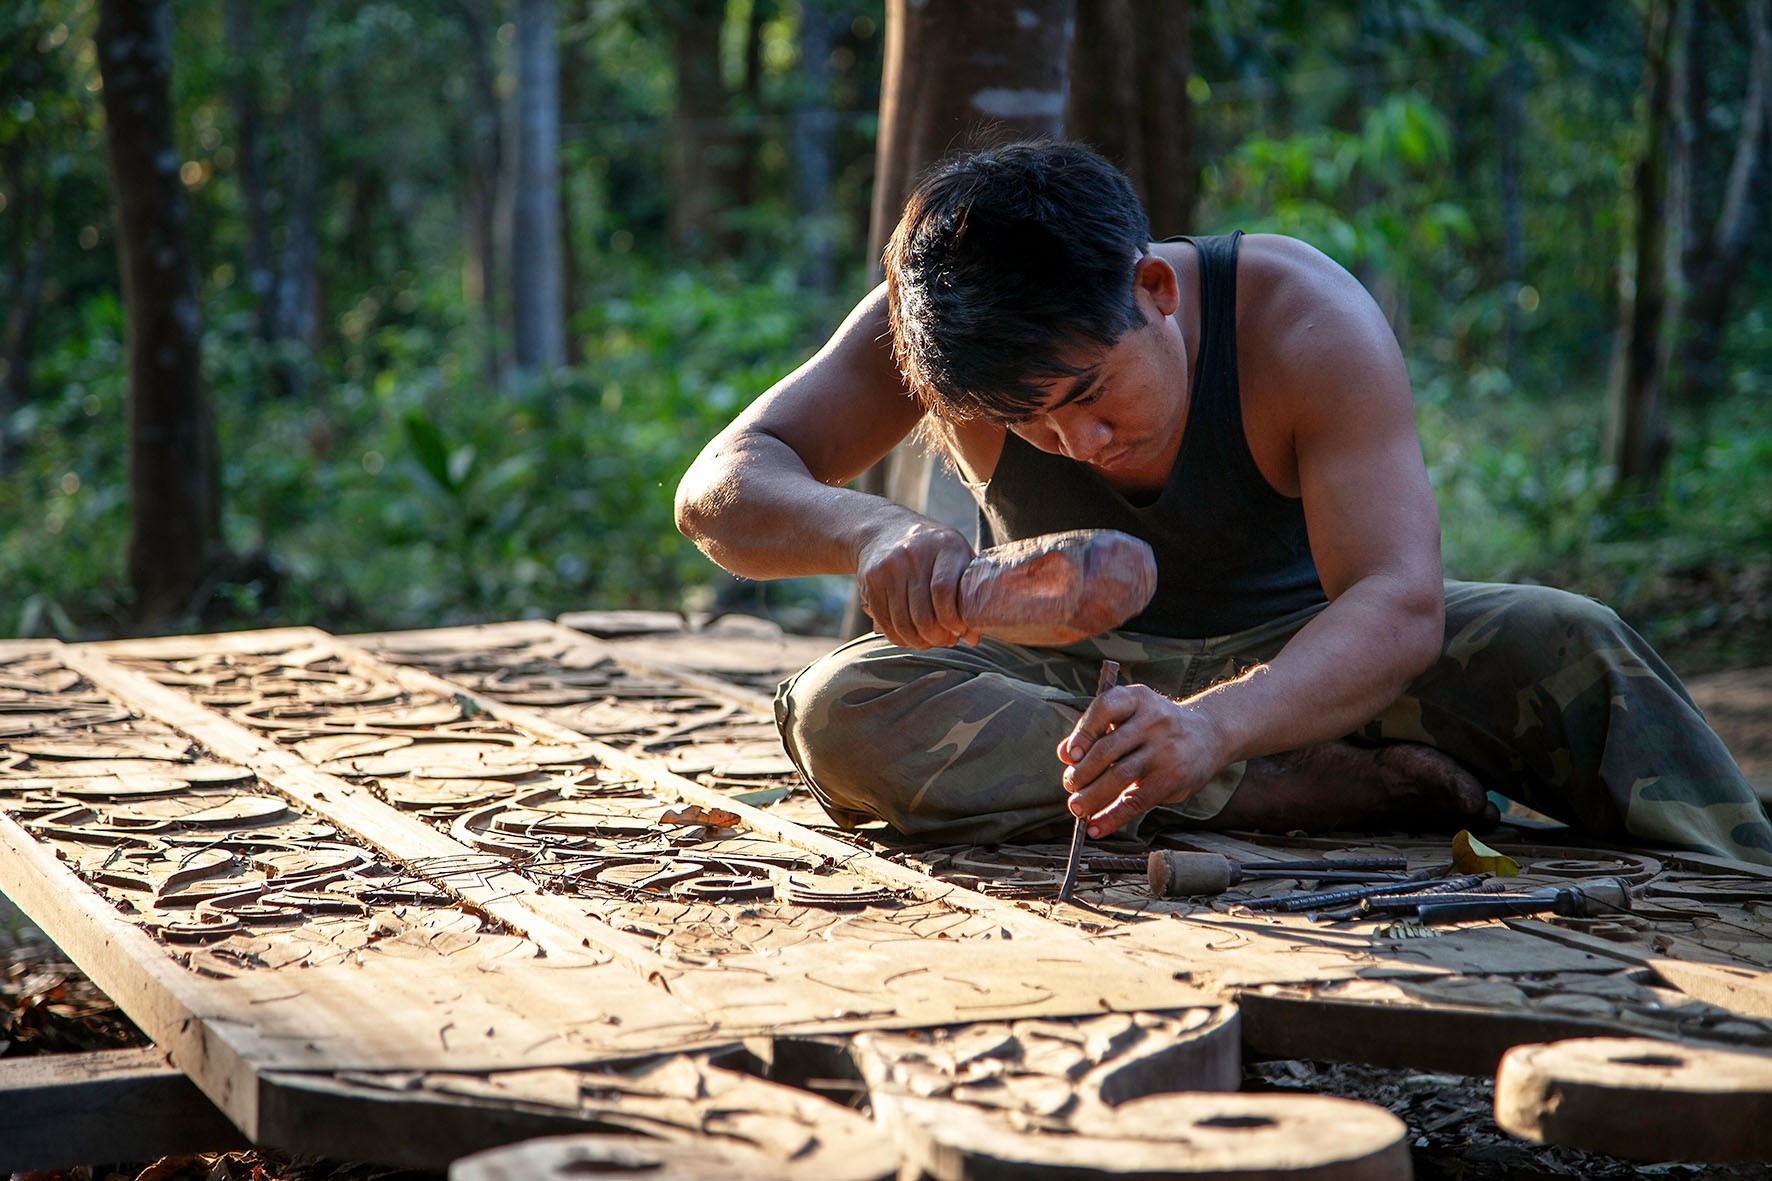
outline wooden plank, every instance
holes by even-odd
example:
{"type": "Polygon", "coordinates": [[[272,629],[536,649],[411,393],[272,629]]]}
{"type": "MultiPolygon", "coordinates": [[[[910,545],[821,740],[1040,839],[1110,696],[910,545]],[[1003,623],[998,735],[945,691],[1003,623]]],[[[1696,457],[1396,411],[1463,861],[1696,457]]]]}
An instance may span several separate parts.
{"type": "Polygon", "coordinates": [[[1675,1042],[1639,1039],[1582,1039],[1516,1047],[1501,1062],[1496,1080],[1495,1109],[1497,1122],[1507,1131],[1527,1139],[1642,1161],[1764,1161],[1772,1157],[1772,1057],[1675,1042]]]}
{"type": "Polygon", "coordinates": [[[171,1067],[157,1047],[96,1052],[49,1054],[0,1060],[0,1172],[61,1169],[98,1161],[142,1161],[172,1154],[230,1150],[247,1146],[236,1129],[182,1072],[171,1067]]]}
{"type": "MultiPolygon", "coordinates": [[[[1071,933],[1020,908],[982,894],[932,880],[928,876],[749,805],[662,768],[656,762],[585,737],[527,707],[511,705],[474,692],[418,668],[375,665],[376,670],[388,673],[402,684],[426,693],[467,694],[481,710],[530,730],[548,742],[577,742],[593,749],[605,764],[627,771],[651,783],[663,796],[730,811],[739,816],[748,830],[764,834],[798,848],[840,861],[849,870],[901,890],[911,897],[939,901],[945,905],[985,915],[1015,934],[1066,941],[1076,938],[1071,933]]],[[[356,660],[370,663],[374,659],[367,653],[349,648],[356,660]]]]}
{"type": "Polygon", "coordinates": [[[913,1033],[862,1033],[853,1038],[851,1054],[868,1088],[875,1117],[899,1137],[914,1123],[939,1121],[945,1109],[960,1105],[982,1108],[1011,1123],[1031,1122],[1056,1132],[1076,1132],[1098,1111],[1151,1095],[1186,1091],[1228,1092],[1241,1087],[1242,1069],[1236,1009],[1226,1006],[1173,1016],[1119,1014],[1068,1022],[1041,1021],[991,1022],[913,1033]]]}
{"type": "Polygon", "coordinates": [[[1745,966],[1739,958],[1663,929],[1646,928],[1641,934],[1631,938],[1610,939],[1539,919],[1506,919],[1504,924],[1511,929],[1543,939],[1641,966],[1650,966],[1657,960],[1675,958],[1689,963],[1739,967],[1745,966]]]}
{"type": "MultiPolygon", "coordinates": [[[[620,646],[628,658],[648,665],[690,668],[772,692],[774,682],[792,674],[844,642],[832,637],[809,637],[789,634],[768,621],[742,616],[725,616],[702,628],[607,640],[620,646]]],[[[569,629],[591,631],[576,626],[581,620],[575,612],[561,615],[558,622],[569,629]]]]}
{"type": "MultiPolygon", "coordinates": [[[[295,1098],[309,1122],[300,1127],[303,1139],[331,1156],[440,1169],[459,1157],[528,1136],[592,1130],[612,1139],[624,1133],[644,1133],[654,1141],[696,1150],[697,1159],[742,1162],[780,1181],[871,1181],[896,1173],[900,1153],[880,1128],[865,1116],[810,1093],[726,1069],[694,1056],[679,1056],[601,1072],[554,1070],[509,1071],[487,1076],[452,1073],[376,1076],[291,1076],[283,1093],[295,1098]]],[[[715,1167],[697,1176],[731,1176],[725,1168],[715,1167]]]]}
{"type": "Polygon", "coordinates": [[[1700,963],[1659,957],[1649,959],[1646,964],[1671,985],[1693,998],[1750,1017],[1772,1020],[1772,973],[1714,964],[1700,963]]]}
{"type": "Polygon", "coordinates": [[[270,1070],[476,1068],[585,1063],[718,1044],[726,1040],[711,1026],[618,964],[505,958],[492,963],[471,956],[456,963],[441,953],[423,965],[396,954],[367,951],[352,967],[244,974],[229,980],[200,975],[181,965],[142,929],[116,912],[8,817],[0,816],[0,890],[20,906],[252,1140],[288,1143],[285,1129],[261,1121],[262,1075],[270,1070]]]}
{"type": "MultiPolygon", "coordinates": [[[[354,640],[376,656],[400,664],[415,665],[471,691],[538,710],[540,715],[586,736],[659,755],[668,769],[734,794],[768,789],[782,796],[770,802],[770,813],[816,829],[834,827],[779,743],[770,694],[696,670],[636,659],[625,645],[602,642],[558,625],[529,622],[360,637],[354,640]]],[[[717,640],[710,640],[694,651],[719,650],[717,640]]]]}
{"type": "Polygon", "coordinates": [[[1360,981],[1358,992],[1272,986],[1238,991],[1235,996],[1243,1024],[1245,1051],[1266,1057],[1351,1062],[1381,1066],[1479,1075],[1492,1073],[1505,1052],[1513,1046],[1576,1037],[1610,1036],[1621,1031],[1617,1023],[1522,1007],[1482,1007],[1418,1001],[1392,983],[1360,981]]]}
{"type": "Polygon", "coordinates": [[[204,1017],[226,1009],[216,994],[217,981],[202,979],[180,967],[139,927],[123,919],[9,817],[0,814],[0,891],[21,908],[148,1036],[173,1053],[174,1061],[250,1139],[258,1123],[258,1090],[252,1070],[228,1039],[208,1033],[204,1017]]]}

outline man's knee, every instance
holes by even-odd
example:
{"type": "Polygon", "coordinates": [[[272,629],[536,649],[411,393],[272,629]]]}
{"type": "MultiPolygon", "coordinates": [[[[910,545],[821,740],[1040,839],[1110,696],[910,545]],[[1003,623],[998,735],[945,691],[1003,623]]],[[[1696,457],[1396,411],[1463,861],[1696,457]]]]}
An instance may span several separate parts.
{"type": "Polygon", "coordinates": [[[971,834],[962,839],[995,839],[1064,812],[1054,748],[1076,714],[1064,694],[1010,674],[977,649],[947,649],[917,653],[879,643],[848,646],[820,660],[782,687],[775,710],[785,746],[832,817],[845,825],[878,818],[907,833],[971,834]]]}
{"type": "Polygon", "coordinates": [[[928,770],[920,764],[941,736],[929,732],[942,711],[930,705],[933,698],[953,695],[978,673],[958,666],[947,651],[923,653],[893,648],[877,638],[849,645],[825,656],[783,686],[776,700],[776,718],[786,748],[834,818],[845,824],[880,818],[901,827],[928,770]]]}
{"type": "Polygon", "coordinates": [[[1648,646],[1611,608],[1589,597],[1552,587],[1527,585],[1474,586],[1465,594],[1448,596],[1448,654],[1464,662],[1476,654],[1510,656],[1508,663],[1524,670],[1537,667],[1565,665],[1585,660],[1595,653],[1626,649],[1639,654],[1649,654],[1648,646]]]}

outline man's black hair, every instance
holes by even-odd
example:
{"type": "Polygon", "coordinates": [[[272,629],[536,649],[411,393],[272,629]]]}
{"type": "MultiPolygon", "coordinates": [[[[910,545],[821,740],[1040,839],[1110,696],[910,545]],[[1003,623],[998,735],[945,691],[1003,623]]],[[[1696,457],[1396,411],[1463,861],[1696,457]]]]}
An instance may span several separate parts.
{"type": "Polygon", "coordinates": [[[1074,143],[1035,140],[948,157],[919,177],[884,254],[894,355],[908,386],[931,411],[948,418],[982,417],[1006,423],[1028,418],[1042,406],[1045,394],[1035,382],[1079,374],[1064,358],[1090,346],[1111,347],[1124,332],[1142,324],[1132,281],[1136,262],[1149,248],[1149,221],[1126,176],[1093,149],[1074,143]]]}

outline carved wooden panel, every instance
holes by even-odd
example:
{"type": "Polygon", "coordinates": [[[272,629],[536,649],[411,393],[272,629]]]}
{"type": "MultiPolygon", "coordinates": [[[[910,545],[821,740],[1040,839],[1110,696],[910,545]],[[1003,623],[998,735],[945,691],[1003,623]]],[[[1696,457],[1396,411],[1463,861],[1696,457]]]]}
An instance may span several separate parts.
{"type": "Polygon", "coordinates": [[[483,907],[554,956],[596,949],[626,961],[722,1029],[825,1028],[1192,1004],[1199,995],[1174,980],[1174,969],[1129,961],[1018,911],[957,891],[761,813],[514,707],[499,705],[412,670],[395,670],[319,632],[282,632],[118,644],[70,655],[90,673],[145,701],[265,772],[284,791],[431,884],[483,907]]]}
{"type": "MultiPolygon", "coordinates": [[[[682,1160],[733,1142],[695,1130],[748,1087],[716,1073],[704,1050],[799,1035],[855,1045],[886,1108],[894,1087],[964,1114],[912,1122],[930,1150],[1027,1164],[1045,1150],[1023,1136],[1079,1078],[1108,1077],[1108,1059],[1087,1057],[1092,1028],[1183,1029],[1228,995],[1244,998],[1247,1037],[1261,1051],[1479,1067],[1525,1037],[1628,1030],[1755,1046],[1772,1042],[1763,974],[1772,873],[1695,856],[1513,843],[1531,885],[1615,874],[1633,887],[1635,910],[1600,920],[1526,920],[1430,933],[1399,923],[1322,920],[1249,908],[1308,882],[1249,882],[1212,899],[1152,899],[1135,864],[1091,845],[1078,906],[1054,903],[1063,847],[884,850],[863,835],[832,832],[777,744],[759,674],[737,687],[550,624],[526,623],[342,640],[308,629],[89,645],[0,642],[0,881],[250,1136],[332,1135],[331,1150],[350,1150],[344,1111],[380,1111],[362,1135],[413,1136],[411,1163],[432,1163],[421,1130],[439,1109],[470,1113],[461,1144],[533,1117],[547,1127],[643,1128],[673,1137],[682,1160]],[[999,1033],[1018,1050],[1001,1089],[970,1075],[941,1082],[925,1060],[999,1033]],[[678,1061],[705,1073],[692,1103],[673,1091],[678,1061]],[[1061,1029],[1078,1052],[1057,1064],[1061,1029]]],[[[1194,845],[1244,861],[1362,851],[1400,853],[1414,870],[1446,861],[1444,838],[1298,840],[1194,834],[1194,845]]],[[[794,1102],[757,1090],[746,1111],[774,1111],[780,1146],[794,1141],[794,1102]]],[[[1107,1118],[1059,1135],[1127,1132],[1107,1118]]]]}

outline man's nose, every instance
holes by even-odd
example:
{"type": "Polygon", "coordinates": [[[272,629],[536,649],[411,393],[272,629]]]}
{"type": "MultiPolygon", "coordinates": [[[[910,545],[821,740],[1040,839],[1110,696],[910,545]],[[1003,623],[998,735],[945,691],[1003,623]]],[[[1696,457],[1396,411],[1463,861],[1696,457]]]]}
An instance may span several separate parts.
{"type": "Polygon", "coordinates": [[[1051,424],[1063,455],[1078,462],[1090,462],[1107,443],[1109,434],[1106,424],[1088,415],[1077,415],[1062,419],[1054,417],[1051,424]]]}

